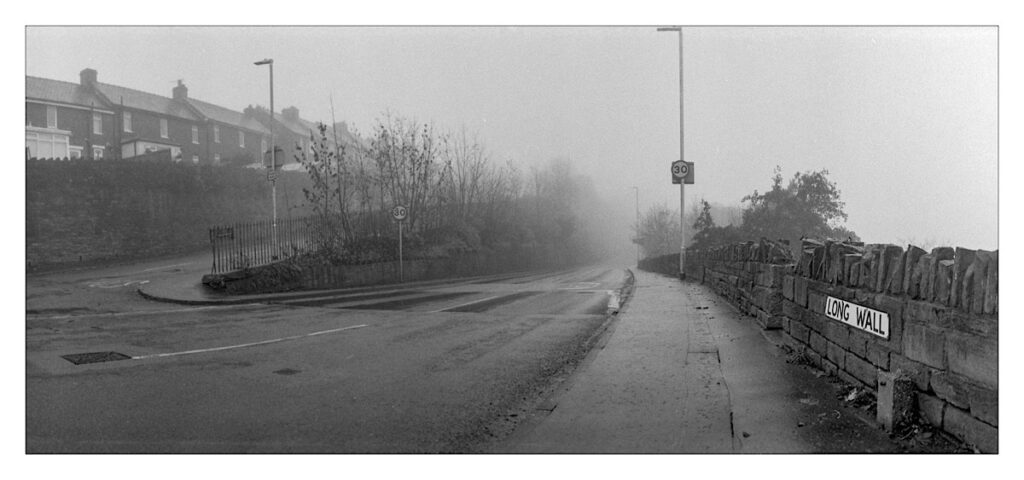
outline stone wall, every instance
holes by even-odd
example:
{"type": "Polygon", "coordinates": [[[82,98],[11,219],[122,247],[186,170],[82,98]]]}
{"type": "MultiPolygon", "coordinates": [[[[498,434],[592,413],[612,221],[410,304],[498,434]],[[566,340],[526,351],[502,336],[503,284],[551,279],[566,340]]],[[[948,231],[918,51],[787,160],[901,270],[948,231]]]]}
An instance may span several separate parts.
{"type": "MultiPolygon", "coordinates": [[[[28,269],[148,257],[198,251],[209,247],[208,227],[215,224],[243,222],[266,219],[271,213],[271,191],[264,172],[250,169],[157,161],[32,160],[26,162],[26,261],[28,269]]],[[[309,183],[304,173],[282,172],[277,184],[279,215],[301,215],[306,212],[292,208],[305,202],[302,188],[309,183]]]]}
{"type": "Polygon", "coordinates": [[[880,374],[908,375],[915,385],[917,413],[921,418],[985,452],[998,452],[998,252],[941,247],[928,252],[910,245],[906,250],[896,245],[803,241],[800,259],[791,258],[787,246],[763,240],[687,253],[687,276],[704,282],[767,329],[782,329],[811,363],[847,381],[877,391],[880,374]],[[831,318],[825,314],[828,296],[888,314],[889,328],[884,337],[831,318]]]}

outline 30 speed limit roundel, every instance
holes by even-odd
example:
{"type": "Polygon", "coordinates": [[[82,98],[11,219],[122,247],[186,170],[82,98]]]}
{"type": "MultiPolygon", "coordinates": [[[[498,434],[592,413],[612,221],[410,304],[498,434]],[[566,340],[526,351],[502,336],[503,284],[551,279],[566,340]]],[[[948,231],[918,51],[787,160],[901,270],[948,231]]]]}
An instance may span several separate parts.
{"type": "Polygon", "coordinates": [[[689,167],[687,163],[683,161],[677,161],[673,162],[671,168],[673,176],[677,178],[683,178],[687,176],[689,172],[689,167]]]}
{"type": "Polygon", "coordinates": [[[408,213],[406,207],[401,205],[396,205],[391,210],[391,214],[396,220],[401,221],[406,219],[408,213]]]}

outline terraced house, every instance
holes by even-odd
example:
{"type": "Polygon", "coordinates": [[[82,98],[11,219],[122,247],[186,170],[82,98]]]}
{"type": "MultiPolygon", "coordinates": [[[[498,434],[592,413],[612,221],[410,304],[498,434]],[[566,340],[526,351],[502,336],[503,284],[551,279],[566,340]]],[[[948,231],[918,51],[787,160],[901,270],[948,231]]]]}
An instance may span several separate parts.
{"type": "Polygon", "coordinates": [[[26,158],[55,158],[132,159],[153,157],[202,164],[262,165],[269,148],[271,130],[253,116],[189,97],[186,85],[180,79],[168,97],[110,84],[98,82],[96,70],[87,68],[80,72],[80,83],[76,83],[26,76],[26,158]]]}

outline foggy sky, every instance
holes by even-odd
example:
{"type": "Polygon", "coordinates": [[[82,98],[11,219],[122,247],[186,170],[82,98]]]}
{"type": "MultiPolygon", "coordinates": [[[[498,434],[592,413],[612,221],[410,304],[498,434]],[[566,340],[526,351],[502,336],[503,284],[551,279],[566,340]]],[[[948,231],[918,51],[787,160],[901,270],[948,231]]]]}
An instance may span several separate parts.
{"type": "MultiPolygon", "coordinates": [[[[633,185],[639,186],[641,210],[658,203],[678,209],[679,187],[670,184],[668,165],[679,156],[678,40],[675,33],[656,32],[654,27],[340,27],[322,28],[300,27],[31,27],[26,29],[26,74],[75,82],[81,69],[96,68],[100,81],[169,96],[176,80],[183,79],[192,97],[241,111],[248,104],[268,104],[268,71],[251,63],[264,58],[275,59],[275,108],[297,105],[304,119],[330,121],[332,95],[337,116],[366,134],[383,111],[434,123],[442,129],[475,131],[494,158],[527,166],[558,157],[570,158],[608,198],[622,202],[614,217],[633,213],[633,185]]],[[[769,188],[772,171],[778,164],[787,179],[799,171],[827,168],[843,193],[849,226],[867,242],[906,242],[997,249],[997,30],[993,28],[876,27],[862,28],[687,27],[684,32],[686,159],[695,162],[696,185],[687,186],[687,210],[697,198],[736,206],[744,195],[769,188]]]]}

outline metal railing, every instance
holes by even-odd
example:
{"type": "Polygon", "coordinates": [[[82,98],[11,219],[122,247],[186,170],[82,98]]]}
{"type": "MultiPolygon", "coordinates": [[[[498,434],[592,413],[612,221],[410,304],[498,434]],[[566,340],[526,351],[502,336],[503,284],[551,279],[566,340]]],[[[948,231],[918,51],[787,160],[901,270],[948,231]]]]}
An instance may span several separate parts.
{"type": "Polygon", "coordinates": [[[301,218],[279,219],[276,226],[272,220],[216,226],[209,229],[209,233],[213,256],[212,274],[221,274],[269,264],[295,256],[316,251],[320,247],[321,239],[326,237],[328,226],[324,221],[316,217],[299,217],[301,218]]]}

